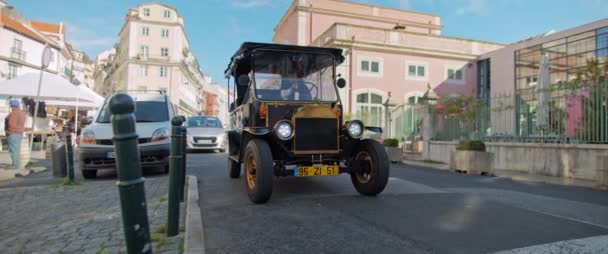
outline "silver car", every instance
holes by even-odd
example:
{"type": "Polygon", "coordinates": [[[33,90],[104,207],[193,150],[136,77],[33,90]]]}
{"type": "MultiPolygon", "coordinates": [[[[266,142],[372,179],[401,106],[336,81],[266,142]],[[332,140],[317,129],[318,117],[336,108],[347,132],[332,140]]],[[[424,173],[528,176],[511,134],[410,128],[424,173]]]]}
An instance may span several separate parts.
{"type": "Polygon", "coordinates": [[[198,150],[216,150],[223,153],[226,149],[227,140],[225,131],[221,122],[217,117],[207,116],[193,116],[188,118],[186,123],[187,131],[187,148],[189,151],[198,150]]]}

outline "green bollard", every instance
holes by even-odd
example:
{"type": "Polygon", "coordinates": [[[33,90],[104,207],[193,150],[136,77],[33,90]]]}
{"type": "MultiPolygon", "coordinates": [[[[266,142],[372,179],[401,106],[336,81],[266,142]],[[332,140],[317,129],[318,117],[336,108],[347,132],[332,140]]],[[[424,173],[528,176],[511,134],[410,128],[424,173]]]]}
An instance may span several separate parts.
{"type": "Polygon", "coordinates": [[[180,141],[182,134],[182,125],[185,120],[184,116],[177,116],[172,119],[172,126],[171,143],[169,161],[169,171],[170,175],[169,184],[168,218],[167,227],[167,236],[174,236],[178,234],[179,226],[179,211],[180,189],[179,191],[181,165],[183,157],[182,154],[182,146],[180,141]]]}
{"type": "Polygon", "coordinates": [[[113,139],[114,143],[119,180],[117,184],[119,188],[122,215],[127,251],[128,254],[143,253],[152,253],[152,245],[150,241],[150,235],[145,194],[144,183],[140,161],[140,154],[138,148],[138,137],[135,127],[135,117],[133,113],[135,109],[135,105],[133,99],[126,94],[118,93],[111,98],[109,102],[110,108],[112,115],[113,139]]]}
{"type": "Polygon", "coordinates": [[[180,140],[182,148],[182,159],[180,175],[180,202],[184,202],[185,190],[185,184],[187,161],[187,146],[186,142],[187,136],[187,128],[182,126],[181,128],[182,132],[182,135],[180,140]]]}
{"type": "Polygon", "coordinates": [[[70,181],[74,181],[74,159],[73,155],[74,155],[72,143],[72,136],[73,135],[70,134],[66,135],[66,157],[67,175],[70,181]]]}

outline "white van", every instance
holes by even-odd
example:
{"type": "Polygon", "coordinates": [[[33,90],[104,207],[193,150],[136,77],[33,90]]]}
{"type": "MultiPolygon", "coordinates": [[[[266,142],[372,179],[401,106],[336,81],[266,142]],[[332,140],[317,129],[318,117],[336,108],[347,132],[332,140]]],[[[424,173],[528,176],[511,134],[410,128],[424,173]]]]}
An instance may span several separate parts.
{"type": "MultiPolygon", "coordinates": [[[[168,173],[168,159],[170,151],[170,138],[171,120],[175,114],[172,103],[167,95],[162,91],[144,93],[140,92],[133,93],[127,92],[135,101],[136,130],[138,134],[140,157],[142,168],[161,167],[168,173]]],[[[111,113],[109,109],[109,96],[93,121],[87,127],[83,129],[80,141],[79,155],[80,169],[84,177],[88,179],[95,178],[99,169],[116,169],[114,146],[113,145],[113,133],[111,121],[111,113]]]]}

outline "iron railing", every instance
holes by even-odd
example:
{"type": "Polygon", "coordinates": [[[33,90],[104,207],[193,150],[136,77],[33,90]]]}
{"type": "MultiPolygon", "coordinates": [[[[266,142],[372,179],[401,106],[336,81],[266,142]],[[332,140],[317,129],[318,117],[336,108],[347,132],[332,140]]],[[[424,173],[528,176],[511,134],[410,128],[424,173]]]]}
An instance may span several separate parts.
{"type": "Polygon", "coordinates": [[[508,142],[555,143],[588,144],[608,144],[608,81],[600,83],[582,86],[575,86],[567,84],[553,85],[549,88],[543,90],[536,87],[518,90],[515,94],[496,94],[486,99],[459,100],[453,99],[452,103],[440,100],[434,104],[416,105],[406,104],[396,107],[392,112],[391,137],[406,140],[413,140],[422,135],[424,117],[431,117],[430,125],[432,130],[431,135],[433,140],[450,141],[464,139],[477,139],[487,141],[508,142]]]}

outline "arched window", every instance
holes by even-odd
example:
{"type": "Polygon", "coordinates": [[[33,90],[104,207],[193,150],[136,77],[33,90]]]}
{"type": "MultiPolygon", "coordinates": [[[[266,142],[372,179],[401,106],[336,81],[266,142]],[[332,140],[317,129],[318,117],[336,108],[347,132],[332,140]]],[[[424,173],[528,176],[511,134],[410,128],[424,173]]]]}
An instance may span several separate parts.
{"type": "Polygon", "coordinates": [[[383,96],[379,94],[372,92],[365,92],[359,93],[356,97],[356,112],[357,118],[363,121],[366,126],[383,127],[384,125],[383,100],[383,96]]]}

